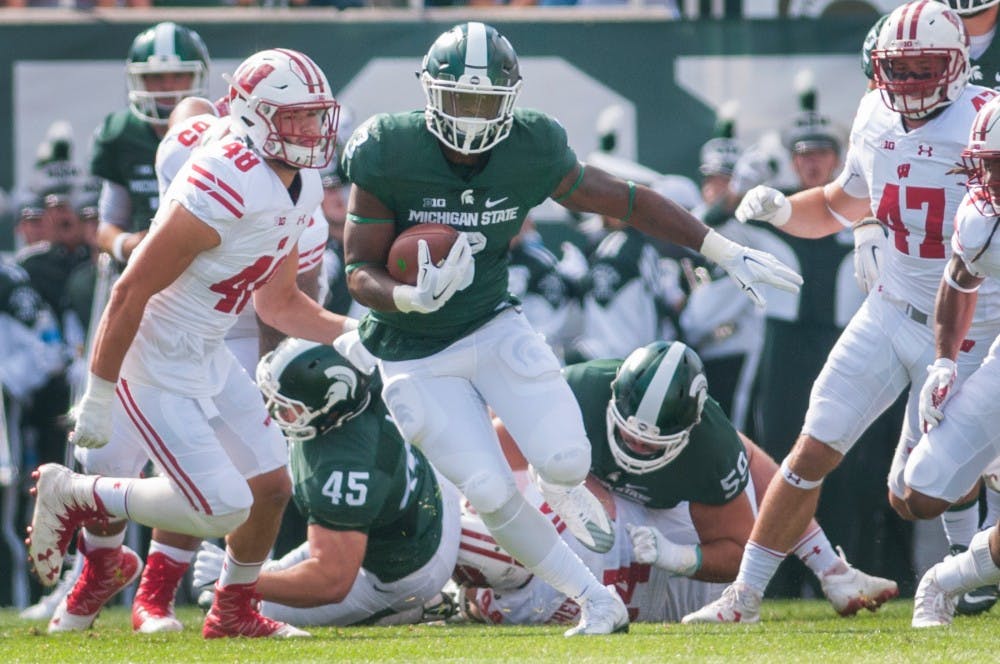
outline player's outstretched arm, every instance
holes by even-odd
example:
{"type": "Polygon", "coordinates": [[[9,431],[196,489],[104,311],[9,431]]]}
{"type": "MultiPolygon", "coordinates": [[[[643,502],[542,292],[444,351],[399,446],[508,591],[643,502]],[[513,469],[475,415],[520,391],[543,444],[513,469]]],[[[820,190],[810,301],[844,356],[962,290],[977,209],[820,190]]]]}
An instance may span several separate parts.
{"type": "Polygon", "coordinates": [[[766,303],[762,290],[765,285],[796,293],[802,282],[801,277],[770,254],[745,247],[729,240],[710,229],[681,206],[644,186],[621,180],[597,168],[577,164],[564,177],[550,196],[572,211],[593,212],[621,220],[656,238],[698,250],[710,260],[720,265],[759,307],[766,303]]]}

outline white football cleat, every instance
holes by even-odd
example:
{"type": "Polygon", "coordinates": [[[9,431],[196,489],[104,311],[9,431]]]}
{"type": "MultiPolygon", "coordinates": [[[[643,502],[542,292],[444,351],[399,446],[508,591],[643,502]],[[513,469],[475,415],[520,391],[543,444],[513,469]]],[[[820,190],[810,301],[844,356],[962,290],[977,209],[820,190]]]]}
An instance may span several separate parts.
{"type": "Polygon", "coordinates": [[[27,540],[29,560],[32,570],[42,585],[48,587],[56,585],[62,570],[62,563],[70,540],[77,529],[85,522],[99,520],[107,520],[109,515],[94,493],[96,477],[80,475],[59,464],[49,463],[41,466],[31,474],[36,484],[31,491],[35,498],[35,505],[27,540]]]}
{"type": "Polygon", "coordinates": [[[938,584],[936,576],[937,564],[926,571],[919,584],[914,599],[914,608],[911,625],[915,628],[946,626],[951,625],[955,612],[957,600],[957,595],[946,591],[938,584]]]}
{"type": "Polygon", "coordinates": [[[743,582],[735,582],[724,590],[719,598],[698,610],[683,617],[681,621],[684,624],[707,623],[746,623],[750,624],[759,622],[762,599],[762,594],[743,582]]]}
{"type": "Polygon", "coordinates": [[[627,633],[629,629],[628,609],[620,597],[614,585],[605,586],[608,592],[587,600],[580,600],[581,610],[580,619],[577,625],[564,632],[564,636],[569,637],[581,635],[603,635],[615,633],[627,633]]]}
{"type": "Polygon", "coordinates": [[[840,557],[847,568],[843,573],[822,575],[820,579],[823,592],[840,616],[852,616],[862,609],[867,609],[874,612],[884,603],[898,596],[898,587],[895,581],[866,574],[848,564],[842,549],[838,548],[840,557]]]}
{"type": "Polygon", "coordinates": [[[537,477],[536,482],[546,502],[563,521],[577,540],[587,548],[598,553],[607,553],[614,546],[615,532],[609,516],[600,501],[582,484],[570,488],[550,484],[537,477]]]}

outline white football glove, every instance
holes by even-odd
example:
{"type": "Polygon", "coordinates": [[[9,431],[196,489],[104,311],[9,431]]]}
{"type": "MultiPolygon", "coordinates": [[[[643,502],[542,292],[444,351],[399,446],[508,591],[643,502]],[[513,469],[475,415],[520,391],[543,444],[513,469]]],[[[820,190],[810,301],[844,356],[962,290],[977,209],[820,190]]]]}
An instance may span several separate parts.
{"type": "Polygon", "coordinates": [[[701,551],[699,545],[688,545],[678,544],[670,540],[656,528],[651,526],[635,526],[628,523],[626,527],[632,542],[633,552],[636,562],[653,565],[677,576],[689,577],[696,573],[701,566],[701,551]]]}
{"type": "Polygon", "coordinates": [[[950,395],[950,390],[954,383],[957,375],[957,369],[954,361],[947,358],[937,358],[934,363],[927,368],[928,376],[919,394],[919,413],[922,421],[923,431],[927,432],[934,426],[940,423],[944,416],[942,408],[950,395]]]}
{"type": "Polygon", "coordinates": [[[418,278],[415,286],[400,284],[393,289],[393,300],[398,310],[405,313],[429,313],[439,310],[457,291],[469,287],[474,277],[474,266],[473,253],[465,233],[460,233],[440,267],[436,266],[432,263],[428,246],[425,240],[418,241],[418,278]]]}
{"type": "Polygon", "coordinates": [[[206,586],[213,586],[220,576],[225,559],[225,550],[207,541],[203,541],[200,548],[197,552],[193,566],[192,581],[192,588],[196,591],[206,586]]]}
{"type": "Polygon", "coordinates": [[[881,223],[875,218],[867,218],[854,225],[854,275],[860,289],[867,294],[874,286],[878,280],[880,274],[887,237],[885,230],[881,223]]]}
{"type": "Polygon", "coordinates": [[[69,442],[81,448],[102,448],[109,442],[112,430],[111,421],[111,412],[115,390],[115,383],[103,379],[90,372],[88,376],[86,389],[84,395],[72,410],[70,415],[75,424],[69,436],[69,442]]]}
{"type": "Polygon", "coordinates": [[[749,248],[728,240],[713,230],[709,230],[700,250],[703,255],[723,268],[757,306],[764,307],[766,302],[759,285],[764,284],[793,293],[797,293],[802,283],[802,277],[769,253],[749,248]]]}
{"type": "Polygon", "coordinates": [[[737,220],[744,223],[750,220],[762,221],[777,227],[785,225],[791,217],[791,204],[783,193],[774,188],[759,184],[747,192],[742,199],[736,209],[734,214],[737,220]]]}

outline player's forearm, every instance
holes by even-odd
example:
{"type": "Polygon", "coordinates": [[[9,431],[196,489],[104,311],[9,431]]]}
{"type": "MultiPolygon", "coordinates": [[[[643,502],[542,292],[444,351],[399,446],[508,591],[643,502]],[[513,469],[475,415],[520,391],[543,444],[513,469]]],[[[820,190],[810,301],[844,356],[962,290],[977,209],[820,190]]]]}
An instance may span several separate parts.
{"type": "Polygon", "coordinates": [[[124,357],[134,339],[141,321],[147,299],[141,297],[129,288],[126,283],[120,281],[112,290],[109,302],[102,316],[94,344],[90,367],[91,371],[99,377],[112,382],[117,382],[124,357]]]}
{"type": "Polygon", "coordinates": [[[634,227],[650,236],[699,251],[709,228],[681,206],[671,200],[662,197],[646,187],[637,185],[631,215],[628,221],[634,227]]]}
{"type": "Polygon", "coordinates": [[[299,290],[295,290],[277,298],[270,295],[265,300],[255,297],[256,310],[261,320],[267,325],[286,335],[323,343],[330,343],[346,330],[347,317],[328,311],[299,290]]]}
{"type": "Polygon", "coordinates": [[[977,301],[977,292],[966,293],[958,291],[943,281],[940,286],[935,309],[935,318],[934,325],[936,357],[941,358],[956,359],[966,335],[971,325],[977,301]]]}
{"type": "Polygon", "coordinates": [[[701,543],[701,567],[691,578],[701,581],[712,582],[729,582],[735,579],[738,572],[741,559],[743,553],[744,543],[731,539],[717,539],[712,541],[701,543]]]}
{"type": "Polygon", "coordinates": [[[393,298],[393,289],[401,284],[393,279],[382,266],[368,265],[362,265],[352,270],[347,277],[347,285],[350,294],[357,302],[373,310],[389,312],[398,311],[398,308],[393,298]]]}
{"type": "Polygon", "coordinates": [[[829,206],[823,187],[815,187],[795,194],[788,199],[792,206],[791,216],[788,222],[780,227],[781,231],[797,237],[808,238],[822,238],[836,233],[846,228],[836,217],[829,206]]]}
{"type": "Polygon", "coordinates": [[[264,600],[300,608],[309,608],[342,601],[352,588],[358,569],[350,570],[342,566],[331,569],[329,565],[324,565],[316,558],[309,558],[292,567],[283,570],[263,571],[258,579],[257,590],[264,600]]]}

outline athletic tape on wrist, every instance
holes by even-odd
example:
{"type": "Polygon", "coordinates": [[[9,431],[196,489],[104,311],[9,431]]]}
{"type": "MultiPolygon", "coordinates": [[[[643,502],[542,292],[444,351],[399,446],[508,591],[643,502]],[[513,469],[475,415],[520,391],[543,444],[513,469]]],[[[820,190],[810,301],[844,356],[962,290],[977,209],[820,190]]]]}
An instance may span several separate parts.
{"type": "Polygon", "coordinates": [[[804,490],[812,490],[822,485],[823,479],[813,481],[803,478],[797,474],[788,467],[788,456],[781,462],[780,471],[782,477],[787,483],[796,488],[804,490]]]}

